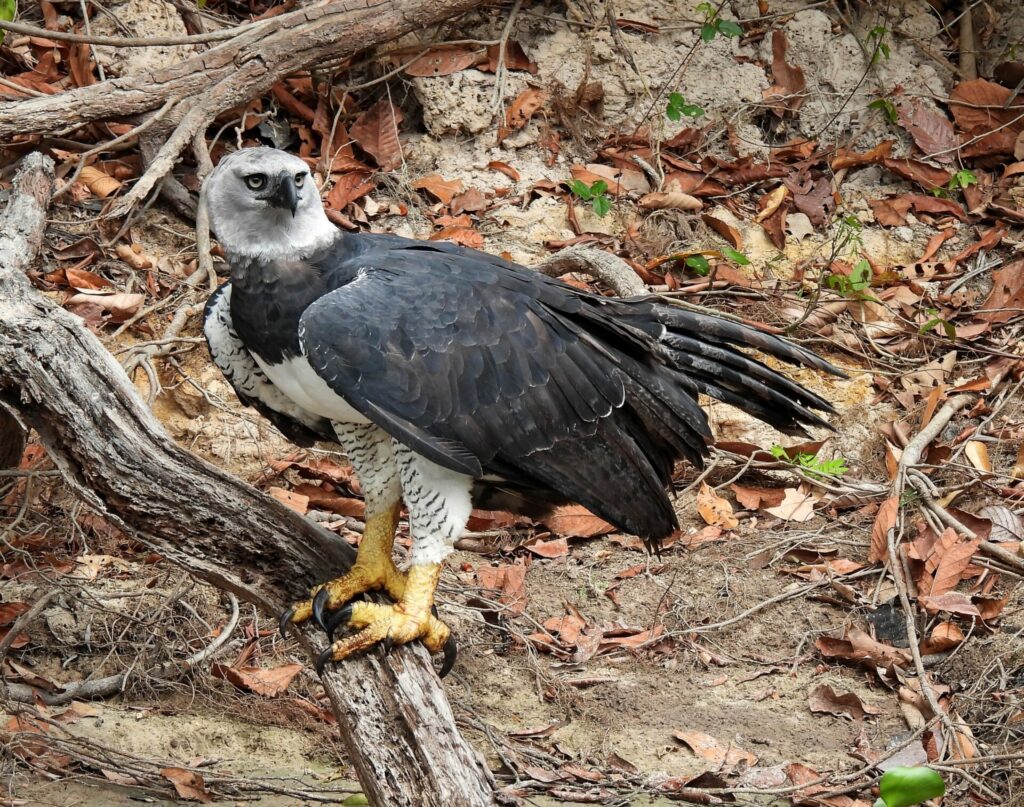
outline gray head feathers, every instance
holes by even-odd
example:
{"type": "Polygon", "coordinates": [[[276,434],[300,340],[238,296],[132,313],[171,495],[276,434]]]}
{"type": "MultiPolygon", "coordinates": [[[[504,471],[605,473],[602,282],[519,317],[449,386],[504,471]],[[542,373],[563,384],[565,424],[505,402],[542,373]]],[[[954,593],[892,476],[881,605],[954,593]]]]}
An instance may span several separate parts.
{"type": "Polygon", "coordinates": [[[306,163],[297,157],[277,149],[259,147],[239,150],[223,158],[204,184],[203,190],[213,232],[229,257],[269,260],[307,255],[329,244],[340,232],[327,218],[316,187],[306,163]]]}

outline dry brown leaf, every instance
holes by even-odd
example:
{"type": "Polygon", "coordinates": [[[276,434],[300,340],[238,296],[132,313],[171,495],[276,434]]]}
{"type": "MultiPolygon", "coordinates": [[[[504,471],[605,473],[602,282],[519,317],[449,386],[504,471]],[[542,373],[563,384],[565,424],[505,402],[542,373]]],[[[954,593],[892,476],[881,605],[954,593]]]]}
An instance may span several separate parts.
{"type": "Polygon", "coordinates": [[[889,498],[880,506],[872,527],[869,561],[873,563],[885,560],[888,556],[888,532],[895,527],[899,506],[899,498],[894,496],[889,498]]]}
{"type": "Polygon", "coordinates": [[[506,176],[516,183],[520,180],[520,173],[513,167],[506,162],[498,161],[490,161],[487,166],[489,169],[498,171],[506,176]]]}
{"type": "Polygon", "coordinates": [[[867,714],[880,714],[884,711],[863,703],[855,693],[838,694],[830,686],[822,684],[813,688],[808,695],[808,706],[812,712],[831,714],[837,716],[850,718],[856,721],[862,721],[867,714]]]}
{"type": "Polygon", "coordinates": [[[289,685],[302,669],[303,665],[295,663],[283,665],[275,668],[236,667],[219,664],[211,665],[211,673],[216,677],[226,680],[239,689],[268,697],[274,697],[286,691],[289,685]]]}
{"type": "Polygon", "coordinates": [[[82,269],[68,267],[63,270],[67,285],[79,291],[99,291],[113,288],[112,284],[104,278],[92,272],[82,269]]]}
{"type": "Polygon", "coordinates": [[[929,191],[946,186],[952,177],[952,171],[935,167],[921,161],[905,157],[903,158],[886,158],[881,162],[887,169],[908,180],[917,183],[929,191]]]}
{"type": "Polygon", "coordinates": [[[985,506],[979,511],[979,515],[990,520],[992,524],[989,540],[996,542],[1007,542],[1024,541],[1024,519],[1006,506],[999,505],[985,506]]]}
{"type": "Polygon", "coordinates": [[[328,490],[324,486],[307,483],[303,483],[292,487],[291,494],[298,496],[305,496],[307,500],[307,508],[324,510],[359,519],[365,519],[365,502],[361,499],[341,495],[328,490]]]}
{"type": "Polygon", "coordinates": [[[540,541],[526,545],[526,548],[533,553],[544,558],[555,558],[567,556],[569,552],[568,542],[565,537],[560,537],[555,539],[546,541],[540,541]]]}
{"type": "Polygon", "coordinates": [[[484,245],[484,240],[482,235],[471,227],[454,225],[446,227],[430,236],[428,240],[436,241],[439,240],[447,240],[477,250],[482,249],[484,245]]]}
{"type": "Polygon", "coordinates": [[[789,192],[785,185],[781,185],[770,192],[764,195],[760,198],[758,203],[760,210],[754,220],[759,223],[763,221],[777,211],[789,192]]]}
{"type": "Polygon", "coordinates": [[[978,470],[987,473],[991,473],[992,469],[986,444],[980,441],[968,441],[965,446],[965,454],[970,462],[978,470]]]}
{"type": "MultiPolygon", "coordinates": [[[[30,640],[29,635],[23,632],[19,632],[12,641],[9,646],[11,649],[18,650],[22,649],[28,645],[30,640]]],[[[0,642],[4,641],[10,632],[10,629],[6,628],[0,628],[0,642]]]]}
{"type": "Polygon", "coordinates": [[[614,531],[616,527],[592,513],[581,505],[565,505],[554,508],[543,520],[543,524],[553,533],[567,538],[576,537],[586,538],[600,536],[614,531]]]}
{"type": "Polygon", "coordinates": [[[708,214],[703,214],[701,218],[704,223],[725,239],[737,250],[742,251],[743,247],[742,237],[739,231],[729,223],[718,217],[708,214]]]}
{"type": "Polygon", "coordinates": [[[79,175],[79,181],[86,185],[93,194],[99,198],[106,198],[117,192],[121,187],[122,183],[96,166],[91,165],[83,167],[79,175]]]}
{"type": "Polygon", "coordinates": [[[736,483],[729,485],[736,497],[738,503],[747,509],[758,509],[762,507],[772,507],[780,505],[785,497],[785,490],[778,488],[766,488],[742,486],[736,483]]]}
{"type": "Polygon", "coordinates": [[[907,666],[911,660],[910,651],[883,644],[873,639],[860,628],[850,628],[844,638],[838,638],[831,636],[821,636],[814,643],[823,656],[856,661],[874,667],[907,666]]]}
{"type": "Polygon", "coordinates": [[[578,613],[570,612],[563,616],[548,619],[543,626],[550,634],[557,637],[560,642],[568,647],[574,647],[577,643],[586,624],[578,613]]]}
{"type": "Polygon", "coordinates": [[[962,82],[955,87],[950,94],[950,109],[959,128],[970,134],[985,133],[1004,127],[1014,134],[1024,130],[1024,122],[1019,118],[1024,111],[1024,104],[1018,98],[1016,103],[1007,104],[1011,99],[1011,90],[993,82],[982,79],[976,79],[962,82]]]}
{"type": "Polygon", "coordinates": [[[0,604],[0,626],[6,626],[11,625],[16,621],[19,616],[30,608],[30,604],[23,602],[8,602],[0,604]]]}
{"type": "Polygon", "coordinates": [[[542,90],[533,87],[529,87],[517,96],[506,111],[504,123],[498,130],[498,140],[499,144],[514,131],[523,128],[536,112],[540,110],[547,99],[547,94],[542,90]]]}
{"type": "MultiPolygon", "coordinates": [[[[404,72],[408,75],[416,77],[446,76],[473,66],[477,61],[476,50],[458,47],[438,47],[423,54],[407,65],[404,72]]],[[[391,55],[403,61],[408,54],[401,51],[391,55]]]]}
{"type": "Polygon", "coordinates": [[[952,123],[933,106],[916,97],[907,99],[897,105],[901,125],[911,136],[916,144],[926,156],[943,163],[953,162],[958,144],[952,123]]]}
{"type": "Polygon", "coordinates": [[[987,322],[1006,322],[1018,316],[1024,307],[1024,260],[1018,260],[992,272],[992,289],[987,298],[975,316],[987,322]]]}
{"type": "Polygon", "coordinates": [[[380,100],[372,107],[360,115],[350,129],[351,136],[365,152],[369,153],[382,171],[391,171],[402,163],[402,151],[398,135],[403,116],[402,112],[385,98],[380,100]]]}
{"type": "Polygon", "coordinates": [[[456,195],[463,192],[464,188],[462,181],[457,179],[453,180],[446,180],[436,174],[432,174],[420,178],[411,184],[412,189],[425,190],[445,205],[450,204],[456,195]]]}
{"type": "Polygon", "coordinates": [[[125,244],[118,244],[115,249],[116,253],[121,260],[130,265],[133,269],[140,270],[148,269],[153,267],[153,261],[147,256],[136,246],[125,244]]]}
{"type": "Polygon", "coordinates": [[[958,646],[964,641],[965,637],[962,631],[954,622],[940,622],[932,631],[928,638],[921,643],[920,649],[921,655],[929,655],[948,651],[958,646]]]}
{"type": "Polygon", "coordinates": [[[674,737],[684,743],[699,757],[708,761],[716,768],[732,768],[742,763],[749,767],[757,763],[757,757],[753,754],[734,745],[722,743],[714,737],[699,731],[678,730],[673,733],[674,737]]]}
{"type": "Polygon", "coordinates": [[[524,562],[497,566],[480,566],[475,571],[475,575],[479,584],[485,588],[500,591],[499,601],[506,606],[506,611],[513,616],[522,614],[527,603],[525,588],[525,581],[527,566],[524,562]]]}
{"type": "Polygon", "coordinates": [[[468,190],[460,194],[452,199],[450,206],[451,211],[453,215],[458,215],[464,212],[478,212],[486,209],[489,205],[489,201],[485,195],[479,190],[475,188],[469,188],[468,190]]]}
{"type": "MultiPolygon", "coordinates": [[[[535,75],[538,71],[538,66],[529,59],[520,43],[515,41],[506,43],[504,58],[505,67],[510,70],[523,70],[535,75]]],[[[500,45],[495,44],[487,47],[487,64],[480,66],[481,70],[493,73],[497,71],[500,55],[500,45]]]]}
{"type": "Polygon", "coordinates": [[[267,489],[268,494],[279,501],[303,516],[307,512],[309,504],[309,497],[280,487],[272,486],[267,489]]]}
{"type": "Polygon", "coordinates": [[[787,113],[794,113],[800,109],[806,99],[803,93],[806,89],[806,82],[802,68],[786,63],[786,53],[788,45],[785,33],[777,28],[772,35],[772,76],[775,83],[763,92],[763,96],[768,106],[777,116],[782,117],[787,113]]]}
{"type": "Polygon", "coordinates": [[[123,322],[138,312],[145,300],[145,295],[138,293],[120,293],[104,295],[80,293],[74,295],[67,300],[65,305],[79,314],[88,318],[87,312],[81,309],[91,307],[102,315],[108,315],[110,320],[114,322],[123,322]]]}
{"type": "Polygon", "coordinates": [[[953,591],[948,592],[935,596],[923,596],[918,599],[919,604],[930,613],[946,612],[958,615],[980,617],[980,612],[968,596],[962,593],[953,591]]]}
{"type": "Polygon", "coordinates": [[[375,185],[369,178],[370,174],[355,171],[334,177],[334,183],[324,200],[326,206],[330,209],[341,211],[350,203],[375,190],[375,185]]]}
{"type": "Polygon", "coordinates": [[[785,488],[783,501],[777,506],[764,508],[765,512],[787,521],[804,522],[814,518],[814,506],[821,499],[808,491],[793,488],[785,488]]]}
{"type": "Polygon", "coordinates": [[[959,536],[952,528],[947,528],[939,538],[926,562],[926,570],[933,572],[933,578],[927,594],[934,598],[953,590],[960,581],[962,575],[969,565],[981,542],[959,536]]]}
{"type": "Polygon", "coordinates": [[[733,514],[732,506],[729,501],[717,495],[707,484],[702,482],[696,500],[698,513],[707,524],[725,529],[733,529],[739,525],[739,521],[733,514]]]}
{"type": "Polygon", "coordinates": [[[641,208],[649,210],[670,209],[675,209],[687,211],[695,211],[703,209],[703,203],[698,199],[685,193],[676,191],[668,192],[655,192],[644,195],[638,200],[638,204],[641,208]]]}
{"type": "Polygon", "coordinates": [[[201,774],[177,767],[168,767],[161,770],[161,775],[168,779],[173,785],[179,797],[186,800],[207,803],[212,802],[212,797],[206,789],[204,780],[201,774]]]}

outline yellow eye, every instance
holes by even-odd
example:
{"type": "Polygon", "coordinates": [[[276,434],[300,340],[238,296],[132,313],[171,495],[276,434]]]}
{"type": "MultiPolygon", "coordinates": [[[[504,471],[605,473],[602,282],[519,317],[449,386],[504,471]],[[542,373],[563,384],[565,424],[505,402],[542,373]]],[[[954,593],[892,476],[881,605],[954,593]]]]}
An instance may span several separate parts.
{"type": "Polygon", "coordinates": [[[244,180],[247,186],[252,190],[256,191],[261,190],[266,186],[267,182],[266,175],[257,173],[246,176],[244,180]]]}
{"type": "Polygon", "coordinates": [[[304,173],[297,173],[294,178],[294,183],[296,188],[302,188],[306,174],[304,173]]]}

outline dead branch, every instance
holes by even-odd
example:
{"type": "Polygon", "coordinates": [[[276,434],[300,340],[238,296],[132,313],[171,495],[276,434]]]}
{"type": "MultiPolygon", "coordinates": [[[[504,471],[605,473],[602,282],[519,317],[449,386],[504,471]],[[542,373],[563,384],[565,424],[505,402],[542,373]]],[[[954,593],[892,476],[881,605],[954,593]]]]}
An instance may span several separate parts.
{"type": "Polygon", "coordinates": [[[16,135],[53,133],[66,128],[69,120],[82,124],[112,118],[112,109],[120,119],[150,113],[172,100],[177,102],[162,122],[149,131],[166,139],[140,179],[118,204],[114,215],[122,215],[139,200],[144,199],[173,166],[182,150],[220,113],[265,92],[285,76],[417,30],[479,5],[480,0],[324,0],[275,17],[271,23],[240,27],[234,37],[179,63],[49,96],[0,103],[0,140],[9,140],[16,135]]]}
{"type": "MultiPolygon", "coordinates": [[[[186,451],[174,442],[139,397],[118,363],[78,319],[35,290],[20,269],[23,263],[0,261],[0,402],[17,410],[39,438],[71,489],[118,528],[196,576],[273,615],[313,582],[338,575],[351,564],[354,552],[345,542],[246,484],[186,451]]],[[[383,656],[375,652],[328,668],[322,679],[364,791],[373,803],[399,806],[489,805],[493,779],[476,751],[463,740],[425,649],[410,644],[383,656]]],[[[16,179],[6,217],[0,224],[0,255],[9,254],[14,243],[35,245],[23,254],[30,261],[37,253],[45,223],[46,203],[54,185],[53,162],[38,153],[27,156],[16,179]]],[[[295,631],[312,660],[326,647],[325,638],[309,627],[295,631]]]]}
{"type": "Polygon", "coordinates": [[[554,277],[570,272],[579,272],[590,276],[608,285],[620,297],[642,296],[648,293],[646,285],[626,262],[617,256],[594,247],[575,245],[561,250],[534,268],[542,273],[554,277]]]}

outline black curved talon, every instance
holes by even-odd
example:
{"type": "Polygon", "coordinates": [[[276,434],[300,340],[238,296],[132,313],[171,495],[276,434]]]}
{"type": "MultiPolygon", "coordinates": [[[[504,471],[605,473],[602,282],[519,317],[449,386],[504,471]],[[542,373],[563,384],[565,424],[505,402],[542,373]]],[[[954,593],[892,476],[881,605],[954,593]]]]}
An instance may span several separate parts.
{"type": "Polygon", "coordinates": [[[352,613],[352,605],[350,604],[330,614],[324,627],[331,642],[334,642],[334,634],[338,627],[344,624],[347,624],[351,617],[352,613]]]}
{"type": "Polygon", "coordinates": [[[329,599],[329,593],[326,586],[319,590],[313,598],[312,603],[312,616],[316,623],[327,633],[324,615],[326,606],[329,599]]]}
{"type": "Polygon", "coordinates": [[[333,651],[331,647],[328,647],[317,659],[315,666],[316,671],[319,676],[322,676],[327,663],[333,659],[333,651]]]}
{"type": "Polygon", "coordinates": [[[279,619],[279,630],[282,638],[287,638],[287,633],[291,620],[295,613],[296,608],[293,606],[284,611],[279,619]]]}
{"type": "Polygon", "coordinates": [[[389,633],[383,640],[382,643],[383,652],[384,656],[389,656],[395,646],[392,638],[389,633]]]}
{"type": "Polygon", "coordinates": [[[454,634],[450,634],[443,647],[443,662],[438,676],[443,679],[451,670],[456,660],[457,654],[457,644],[454,634]]]}

